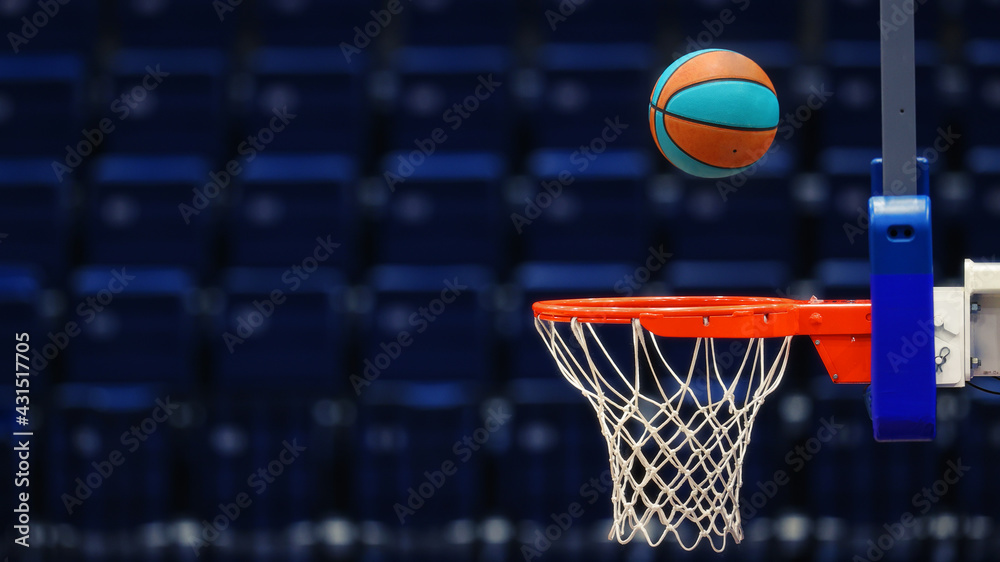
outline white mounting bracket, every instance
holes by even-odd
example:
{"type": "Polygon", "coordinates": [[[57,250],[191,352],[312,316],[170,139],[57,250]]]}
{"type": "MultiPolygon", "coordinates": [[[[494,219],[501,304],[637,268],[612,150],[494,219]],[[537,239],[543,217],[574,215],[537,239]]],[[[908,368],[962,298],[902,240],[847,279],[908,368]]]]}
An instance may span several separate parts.
{"type": "Polygon", "coordinates": [[[935,355],[938,387],[964,387],[966,382],[977,376],[1000,376],[1000,263],[977,263],[966,259],[964,269],[964,287],[934,287],[934,325],[935,355]]]}
{"type": "Polygon", "coordinates": [[[967,380],[977,376],[1000,376],[1000,308],[1000,263],[975,263],[970,260],[965,260],[965,327],[966,335],[965,352],[967,359],[965,363],[965,375],[967,380]]]}

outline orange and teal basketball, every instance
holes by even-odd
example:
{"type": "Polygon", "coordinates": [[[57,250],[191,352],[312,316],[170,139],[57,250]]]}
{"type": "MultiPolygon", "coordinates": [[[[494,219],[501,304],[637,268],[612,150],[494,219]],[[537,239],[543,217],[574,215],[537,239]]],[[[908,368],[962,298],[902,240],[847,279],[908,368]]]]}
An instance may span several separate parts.
{"type": "Polygon", "coordinates": [[[765,72],[752,60],[736,52],[719,49],[710,49],[693,52],[678,59],[662,73],[652,92],[649,109],[650,130],[662,154],[677,167],[692,175],[708,178],[726,177],[745,170],[764,155],[773,141],[779,119],[779,107],[774,87],[765,72]]]}

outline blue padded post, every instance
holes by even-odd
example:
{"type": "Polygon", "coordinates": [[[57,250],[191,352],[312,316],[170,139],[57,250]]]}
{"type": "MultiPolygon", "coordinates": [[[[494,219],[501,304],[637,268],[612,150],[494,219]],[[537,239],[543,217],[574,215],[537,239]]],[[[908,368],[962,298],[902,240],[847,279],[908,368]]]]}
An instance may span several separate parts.
{"type": "Polygon", "coordinates": [[[896,195],[883,192],[881,159],[872,160],[872,196],[869,202],[869,243],[871,267],[872,333],[871,388],[871,410],[875,439],[879,441],[904,441],[931,440],[935,437],[936,379],[934,357],[932,238],[929,191],[928,162],[919,157],[915,165],[917,195],[896,195]]]}

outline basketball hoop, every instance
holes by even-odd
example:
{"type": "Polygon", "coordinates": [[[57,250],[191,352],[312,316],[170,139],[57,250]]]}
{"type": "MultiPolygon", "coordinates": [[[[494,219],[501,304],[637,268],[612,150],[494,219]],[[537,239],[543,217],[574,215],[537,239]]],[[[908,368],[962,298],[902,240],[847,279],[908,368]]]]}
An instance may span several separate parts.
{"type": "Polygon", "coordinates": [[[741,469],[756,415],[767,396],[777,388],[786,369],[792,335],[810,334],[835,382],[863,382],[870,365],[870,303],[866,301],[831,301],[741,297],[644,297],[576,299],[537,302],[533,306],[536,327],[564,377],[587,398],[595,411],[608,446],[613,484],[614,525],[609,535],[624,545],[640,534],[654,548],[671,535],[684,550],[692,550],[705,538],[716,552],[722,552],[729,534],[737,544],[743,538],[740,514],[741,469]],[[633,355],[632,373],[622,370],[594,327],[600,324],[630,324],[633,355]],[[688,363],[670,363],[663,348],[689,342],[688,363]],[[716,339],[747,341],[745,347],[716,347],[716,339]]]}

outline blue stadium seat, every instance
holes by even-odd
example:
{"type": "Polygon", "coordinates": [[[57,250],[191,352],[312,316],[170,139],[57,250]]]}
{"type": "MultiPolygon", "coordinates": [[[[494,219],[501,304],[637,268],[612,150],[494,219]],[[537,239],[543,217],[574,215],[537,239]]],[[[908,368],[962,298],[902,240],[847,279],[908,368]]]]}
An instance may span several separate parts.
{"type": "Polygon", "coordinates": [[[548,380],[515,380],[509,385],[507,395],[512,402],[514,415],[510,429],[510,442],[500,459],[498,488],[502,513],[516,523],[532,521],[544,526],[551,523],[550,514],[565,512],[571,503],[578,502],[585,512],[580,522],[586,524],[609,517],[611,501],[610,477],[606,442],[601,434],[595,413],[584,396],[561,378],[548,380]]]}
{"type": "Polygon", "coordinates": [[[965,108],[964,115],[966,122],[967,138],[963,140],[970,146],[993,146],[1000,145],[1000,137],[997,133],[1000,122],[1000,53],[1000,40],[982,40],[968,42],[966,55],[970,62],[971,92],[969,99],[970,104],[965,108]]]}
{"type": "Polygon", "coordinates": [[[404,39],[405,44],[412,46],[419,45],[436,46],[449,45],[461,46],[484,45],[509,45],[514,41],[516,29],[516,4],[503,0],[482,0],[474,2],[464,2],[460,0],[418,0],[411,4],[404,4],[406,13],[407,23],[404,39]]]}
{"type": "Polygon", "coordinates": [[[648,253],[651,242],[650,223],[645,204],[646,179],[651,168],[647,153],[633,150],[610,150],[591,162],[570,150],[539,150],[530,157],[531,189],[515,198],[511,196],[510,212],[524,261],[580,261],[589,262],[616,261],[641,263],[648,253]]]}
{"type": "Polygon", "coordinates": [[[598,45],[581,45],[551,44],[539,49],[539,62],[543,83],[532,119],[532,126],[536,147],[585,147],[592,153],[601,154],[610,143],[616,148],[637,146],[647,149],[649,141],[647,108],[650,93],[656,78],[648,73],[652,61],[650,49],[645,46],[632,44],[598,45]]]}
{"type": "MultiPolygon", "coordinates": [[[[221,513],[219,504],[233,503],[239,494],[246,493],[252,503],[244,509],[228,531],[234,538],[262,533],[268,530],[285,531],[295,523],[318,519],[331,509],[343,490],[332,483],[333,461],[341,452],[341,444],[335,440],[332,427],[317,423],[317,411],[330,403],[321,392],[273,388],[263,393],[234,383],[215,393],[210,400],[205,438],[197,445],[198,461],[191,475],[196,521],[210,520],[221,513]]],[[[274,371],[272,378],[288,381],[279,371],[274,371]]]]}
{"type": "Polygon", "coordinates": [[[115,152],[148,153],[194,153],[216,156],[226,149],[222,144],[225,112],[227,62],[222,51],[206,49],[120,50],[112,60],[110,88],[103,96],[107,101],[102,116],[116,127],[107,136],[108,149],[115,152]]]}
{"type": "MultiPolygon", "coordinates": [[[[36,373],[44,369],[48,362],[44,358],[45,346],[51,342],[43,336],[41,317],[42,294],[36,271],[29,267],[0,265],[0,329],[11,335],[11,345],[17,353],[17,342],[25,340],[20,334],[27,333],[28,346],[27,361],[22,357],[16,358],[18,373],[25,372],[26,367],[36,373]]],[[[30,394],[39,395],[44,384],[44,378],[35,376],[29,380],[30,394]]],[[[14,399],[13,387],[16,375],[5,383],[5,393],[9,392],[10,404],[14,399]]],[[[3,422],[2,428],[13,427],[13,418],[3,422]]],[[[56,353],[54,346],[49,352],[56,353]]]]}
{"type": "Polygon", "coordinates": [[[194,379],[194,317],[189,311],[193,286],[189,275],[180,270],[117,266],[92,266],[78,270],[72,277],[70,300],[72,304],[67,313],[81,332],[67,344],[67,380],[77,382],[160,382],[182,390],[192,384],[194,379]]]}
{"type": "Polygon", "coordinates": [[[352,383],[357,388],[358,377],[406,380],[433,380],[488,381],[492,376],[494,368],[492,358],[492,314],[483,306],[493,279],[486,269],[474,266],[378,266],[370,272],[370,284],[375,292],[374,309],[366,319],[362,334],[363,361],[352,374],[352,383]]]}
{"type": "Polygon", "coordinates": [[[364,155],[368,139],[365,132],[368,126],[364,86],[365,58],[359,55],[347,61],[339,49],[266,48],[257,50],[251,61],[254,83],[243,125],[245,134],[256,136],[261,129],[269,126],[277,113],[288,112],[290,121],[264,148],[269,151],[327,152],[333,151],[364,155]]]}
{"type": "Polygon", "coordinates": [[[671,205],[667,205],[660,211],[667,214],[664,219],[676,259],[691,260],[767,260],[794,261],[797,231],[786,164],[781,158],[768,156],[767,164],[775,167],[762,166],[756,173],[738,174],[732,177],[713,180],[687,179],[671,205]]]}
{"type": "MultiPolygon", "coordinates": [[[[880,47],[876,40],[866,41],[839,41],[828,44],[825,56],[830,72],[828,90],[835,92],[829,102],[823,106],[822,139],[825,146],[873,146],[881,144],[881,100],[880,47]]],[[[918,43],[916,51],[916,99],[920,101],[916,113],[917,147],[931,146],[943,119],[939,91],[941,83],[937,76],[939,54],[935,44],[918,43]]]]}
{"type": "Polygon", "coordinates": [[[86,92],[84,86],[85,70],[82,58],[72,55],[45,55],[23,54],[0,57],[0,100],[7,109],[0,117],[0,125],[10,133],[0,136],[0,152],[8,156],[36,155],[55,158],[62,163],[67,157],[67,144],[74,150],[73,154],[84,151],[89,154],[94,146],[77,146],[87,141],[81,133],[86,92]]]}
{"type": "Polygon", "coordinates": [[[89,263],[115,263],[202,266],[210,262],[212,246],[210,231],[211,205],[217,203],[218,194],[209,199],[210,194],[224,193],[225,188],[217,189],[205,160],[195,156],[136,156],[117,155],[100,158],[93,170],[92,188],[87,209],[85,255],[89,263]]]}
{"type": "Polygon", "coordinates": [[[95,46],[97,38],[99,4],[94,2],[36,2],[24,1],[7,3],[0,17],[0,29],[6,30],[5,36],[13,53],[17,55],[59,52],[63,53],[74,52],[87,57],[95,46]]]}
{"type": "MultiPolygon", "coordinates": [[[[381,14],[380,19],[388,23],[383,25],[371,15],[370,10],[380,11],[386,8],[386,2],[379,6],[369,0],[346,0],[335,2],[303,2],[299,0],[263,0],[256,3],[256,18],[262,44],[271,47],[283,46],[288,47],[336,46],[346,43],[364,50],[370,47],[372,43],[381,40],[386,28],[397,25],[399,15],[381,14]],[[369,34],[366,29],[378,32],[369,34]],[[359,29],[362,35],[356,39],[359,29]]],[[[409,9],[410,3],[404,3],[405,9],[409,9]]]]}
{"type": "Polygon", "coordinates": [[[64,384],[55,389],[52,412],[47,424],[44,446],[50,458],[61,459],[44,470],[46,512],[54,522],[69,523],[84,531],[129,531],[140,525],[169,519],[175,508],[183,505],[183,491],[175,486],[174,462],[177,451],[173,445],[174,429],[170,421],[176,414],[178,396],[162,392],[153,386],[119,385],[64,384]]]}
{"type": "Polygon", "coordinates": [[[183,46],[190,48],[228,48],[235,36],[242,11],[249,11],[245,4],[225,1],[208,3],[195,0],[175,0],[169,1],[147,0],[134,0],[117,3],[117,12],[121,45],[127,48],[151,48],[183,46]]]}
{"type": "MultiPolygon", "coordinates": [[[[869,260],[864,258],[844,259],[833,258],[819,261],[816,266],[814,276],[818,283],[817,296],[826,299],[855,299],[866,300],[870,298],[870,281],[871,269],[869,260]]],[[[863,240],[867,246],[867,236],[863,240]]]]}
{"type": "Polygon", "coordinates": [[[509,77],[510,54],[506,48],[494,46],[467,46],[463,47],[408,47],[396,51],[394,63],[400,82],[393,115],[389,142],[391,148],[410,151],[416,149],[428,153],[438,149],[504,150],[508,147],[511,135],[510,98],[513,85],[509,77]],[[421,144],[431,142],[437,145],[421,149],[421,144]],[[435,139],[434,131],[441,130],[435,139]]]}
{"type": "Polygon", "coordinates": [[[598,43],[602,44],[631,42],[652,45],[658,33],[658,3],[648,0],[626,0],[613,6],[598,2],[575,2],[569,3],[558,0],[545,0],[534,9],[532,22],[536,21],[546,43],[598,43]]]}
{"type": "Polygon", "coordinates": [[[502,401],[479,405],[475,391],[465,382],[430,384],[403,383],[379,380],[365,390],[354,435],[355,462],[352,467],[352,511],[363,521],[380,521],[392,528],[426,528],[459,519],[472,519],[481,515],[485,497],[490,493],[484,485],[482,471],[492,451],[508,440],[510,406],[502,401]],[[413,513],[395,508],[397,504],[413,513]],[[410,500],[411,491],[419,496],[410,500]]]}
{"type": "Polygon", "coordinates": [[[7,202],[0,210],[0,222],[3,226],[0,256],[0,263],[36,264],[45,272],[50,283],[66,269],[67,251],[67,234],[69,226],[69,184],[59,182],[53,173],[50,161],[41,159],[12,160],[0,160],[0,200],[7,202]]]}
{"type": "Polygon", "coordinates": [[[686,2],[678,5],[680,30],[685,36],[691,51],[708,48],[720,48],[715,42],[720,39],[743,41],[779,41],[790,46],[798,40],[799,4],[790,0],[785,0],[768,4],[766,8],[746,0],[698,0],[693,2],[686,2]]]}
{"type": "Polygon", "coordinates": [[[626,275],[635,274],[635,266],[623,263],[572,263],[527,262],[522,264],[514,271],[514,278],[528,305],[537,300],[565,298],[602,297],[624,296],[627,291],[626,275]]]}
{"type": "Polygon", "coordinates": [[[637,266],[621,263],[596,264],[535,262],[522,264],[515,270],[514,275],[518,296],[507,320],[510,337],[509,348],[511,356],[510,371],[505,377],[511,379],[529,379],[536,378],[563,381],[557,367],[536,330],[530,306],[534,302],[543,300],[600,297],[622,297],[640,294],[643,285],[637,282],[637,266]]]}
{"type": "Polygon", "coordinates": [[[791,280],[791,274],[787,262],[771,261],[700,261],[679,260],[668,263],[666,275],[668,283],[672,290],[679,294],[707,295],[720,294],[738,296],[784,296],[791,280]]]}
{"type": "Polygon", "coordinates": [[[374,263],[429,264],[471,263],[495,266],[504,258],[501,249],[501,234],[508,225],[501,221],[500,202],[500,185],[505,173],[505,162],[498,153],[462,152],[439,152],[410,167],[408,152],[388,154],[383,161],[383,179],[389,184],[376,187],[383,195],[378,213],[380,219],[375,234],[374,263]]]}
{"type": "Polygon", "coordinates": [[[342,368],[345,329],[341,299],[345,281],[338,273],[325,265],[317,270],[310,253],[303,253],[296,264],[289,263],[289,269],[271,268],[234,268],[226,271],[223,282],[227,300],[212,337],[217,388],[257,388],[276,389],[304,387],[331,392],[345,383],[342,368]]]}
{"type": "Polygon", "coordinates": [[[339,245],[322,264],[328,267],[344,267],[353,263],[354,245],[348,242],[356,239],[356,186],[357,168],[354,159],[338,154],[289,154],[275,155],[263,154],[248,163],[237,185],[235,198],[231,213],[232,228],[229,232],[230,264],[251,266],[286,266],[312,253],[317,237],[328,238],[339,245]]]}

